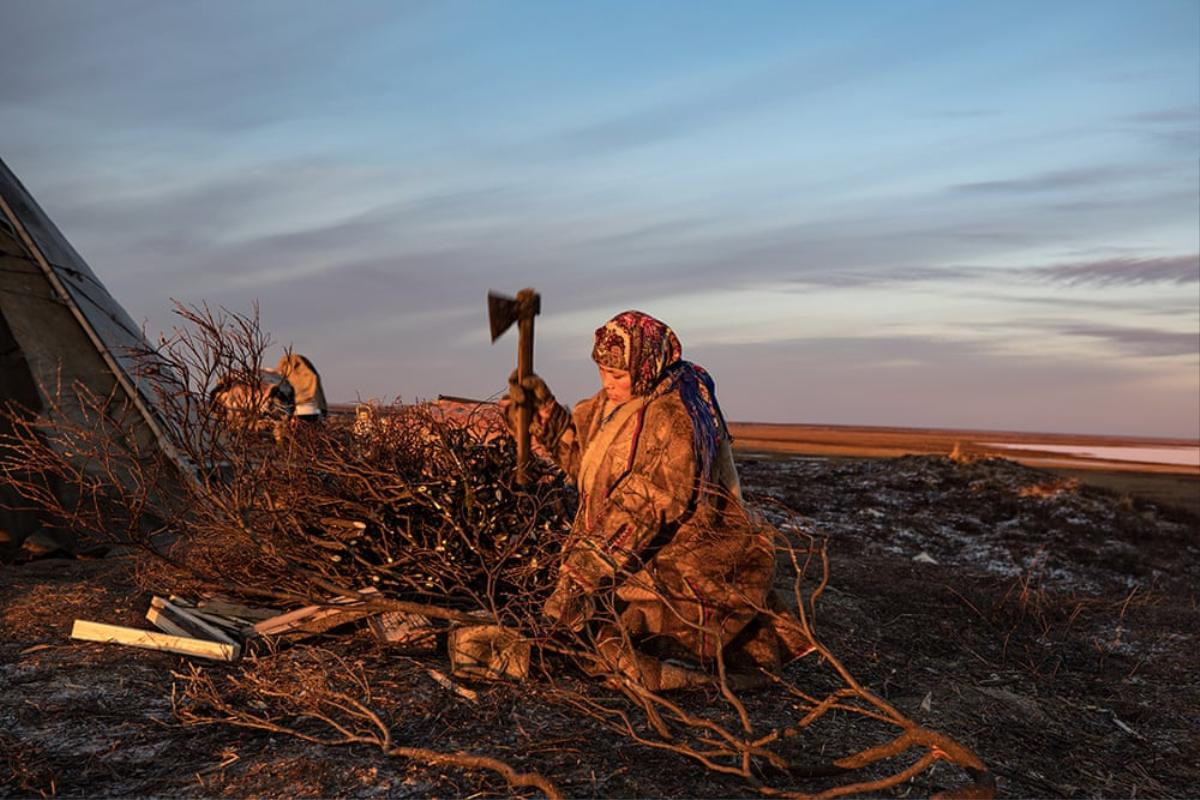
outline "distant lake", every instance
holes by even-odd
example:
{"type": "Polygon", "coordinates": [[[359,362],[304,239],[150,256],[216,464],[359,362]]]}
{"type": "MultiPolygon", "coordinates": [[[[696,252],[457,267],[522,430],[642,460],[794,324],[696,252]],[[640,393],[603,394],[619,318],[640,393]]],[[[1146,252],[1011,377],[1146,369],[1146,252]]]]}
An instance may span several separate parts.
{"type": "Polygon", "coordinates": [[[1031,451],[1063,454],[1078,457],[1114,461],[1130,461],[1163,464],[1200,466],[1200,447],[1182,446],[1140,447],[1069,445],[1049,445],[1030,443],[1011,443],[979,442],[979,444],[1001,449],[1019,449],[1031,451]]]}

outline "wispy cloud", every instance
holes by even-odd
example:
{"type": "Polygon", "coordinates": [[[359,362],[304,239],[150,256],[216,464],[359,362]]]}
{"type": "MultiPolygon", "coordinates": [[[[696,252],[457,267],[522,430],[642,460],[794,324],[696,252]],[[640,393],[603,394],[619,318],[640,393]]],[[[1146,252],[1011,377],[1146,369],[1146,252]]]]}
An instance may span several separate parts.
{"type": "Polygon", "coordinates": [[[928,112],[922,116],[937,119],[962,120],[964,119],[968,120],[997,117],[1003,113],[999,109],[989,108],[960,108],[956,109],[945,109],[928,112]]]}
{"type": "Polygon", "coordinates": [[[1056,265],[1039,268],[1034,272],[1047,279],[1071,285],[1117,286],[1162,283],[1181,285],[1200,282],[1200,253],[1180,256],[1143,258],[1124,257],[1056,265]]]}
{"type": "Polygon", "coordinates": [[[1159,143],[1184,152],[1193,155],[1200,146],[1200,106],[1179,106],[1167,108],[1145,111],[1118,117],[1118,124],[1123,127],[1159,143]]]}
{"type": "Polygon", "coordinates": [[[947,281],[965,281],[983,277],[987,271],[970,267],[947,267],[899,267],[870,270],[860,270],[848,269],[826,272],[814,272],[790,279],[790,283],[801,289],[814,286],[836,288],[897,286],[911,284],[947,281]]]}
{"type": "Polygon", "coordinates": [[[517,146],[513,150],[539,160],[555,157],[600,156],[695,134],[699,130],[718,125],[726,125],[740,116],[777,104],[786,93],[780,86],[780,75],[759,74],[735,80],[723,86],[676,94],[627,110],[596,118],[517,146]]]}
{"type": "Polygon", "coordinates": [[[951,187],[954,191],[996,193],[1032,193],[1084,188],[1108,184],[1117,181],[1160,174],[1161,170],[1151,167],[1097,166],[1047,171],[1026,177],[962,183],[951,187]]]}
{"type": "Polygon", "coordinates": [[[1067,325],[1058,329],[1064,335],[1090,338],[1105,341],[1128,353],[1135,355],[1156,357],[1165,356],[1192,356],[1200,359],[1200,331],[1186,333],[1150,328],[1127,327],[1096,324],[1092,325],[1067,325]]]}
{"type": "MultiPolygon", "coordinates": [[[[1135,358],[1188,356],[1200,362],[1200,331],[1149,325],[1127,325],[1063,317],[1053,318],[1039,318],[1023,317],[1019,319],[999,320],[973,323],[973,329],[1005,333],[1010,336],[1020,334],[1027,336],[1031,334],[1042,340],[1052,337],[1064,337],[1089,340],[1107,345],[1106,351],[1111,354],[1135,358]]],[[[1174,321],[1183,325],[1195,325],[1197,320],[1176,317],[1174,321]]],[[[1092,362],[1098,360],[1093,356],[1081,360],[1092,362]]],[[[1110,362],[1114,363],[1124,359],[1110,357],[1110,362]]],[[[1070,348],[1065,352],[1071,352],[1076,348],[1070,348]]]]}
{"type": "Polygon", "coordinates": [[[800,107],[806,99],[820,96],[894,66],[901,55],[856,51],[854,59],[838,49],[827,51],[815,47],[802,58],[791,55],[720,78],[684,86],[672,92],[664,88],[657,97],[570,126],[517,146],[514,150],[541,159],[552,157],[599,156],[695,135],[704,129],[734,125],[753,116],[760,124],[773,110],[800,107]]]}
{"type": "Polygon", "coordinates": [[[1195,303],[1182,298],[1169,305],[1159,297],[1134,300],[1129,298],[1107,299],[1080,296],[1076,293],[1057,292],[1044,294],[1021,293],[1017,294],[1000,291],[985,292],[967,292],[960,295],[965,298],[982,299],[1026,306],[1047,306],[1067,308],[1075,310],[1103,311],[1121,313],[1137,312],[1162,317],[1181,317],[1196,318],[1200,313],[1195,303]]]}
{"type": "MultiPolygon", "coordinates": [[[[56,4],[11,0],[0,7],[0,26],[6,33],[5,47],[0,49],[0,70],[7,78],[0,87],[0,107],[14,116],[33,108],[96,123],[118,123],[127,127],[191,129],[228,136],[288,117],[297,108],[295,88],[300,80],[317,84],[340,59],[346,59],[376,27],[411,10],[392,10],[389,4],[360,3],[350,15],[307,1],[283,5],[266,2],[239,7],[201,7],[193,3],[158,3],[145,0],[115,0],[100,5],[88,3],[56,4]]],[[[323,110],[340,108],[340,96],[332,94],[323,110]]]]}
{"type": "Polygon", "coordinates": [[[1183,106],[1135,113],[1124,115],[1121,119],[1137,123],[1160,124],[1170,124],[1183,123],[1200,124],[1200,106],[1183,106]]]}

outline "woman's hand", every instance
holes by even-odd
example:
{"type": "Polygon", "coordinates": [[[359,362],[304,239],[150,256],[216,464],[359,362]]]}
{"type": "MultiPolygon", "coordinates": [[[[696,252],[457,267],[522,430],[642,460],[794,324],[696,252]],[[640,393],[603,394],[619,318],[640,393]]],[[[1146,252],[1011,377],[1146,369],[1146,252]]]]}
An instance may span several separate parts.
{"type": "Polygon", "coordinates": [[[540,423],[544,424],[549,417],[556,400],[544,380],[535,374],[530,374],[522,381],[518,380],[518,371],[514,370],[509,377],[508,383],[509,391],[497,402],[511,431],[517,428],[517,417],[520,408],[528,402],[534,410],[540,423]]]}

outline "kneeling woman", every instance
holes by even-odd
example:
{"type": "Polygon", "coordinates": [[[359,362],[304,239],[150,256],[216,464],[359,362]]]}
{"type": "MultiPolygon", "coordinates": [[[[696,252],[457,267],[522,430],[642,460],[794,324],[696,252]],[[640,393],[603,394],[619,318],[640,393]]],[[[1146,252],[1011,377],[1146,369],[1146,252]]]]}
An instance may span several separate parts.
{"type": "Polygon", "coordinates": [[[643,312],[626,311],[597,329],[592,356],[599,368],[603,389],[569,410],[557,403],[541,378],[531,376],[518,386],[512,377],[506,405],[511,409],[528,399],[536,409],[531,431],[578,487],[581,502],[566,544],[555,590],[544,606],[545,616],[578,632],[594,614],[598,624],[591,626],[604,667],[633,678],[652,690],[679,688],[709,682],[706,672],[678,666],[679,657],[711,669],[719,659],[740,674],[777,670],[781,664],[813,649],[798,621],[784,607],[774,592],[775,554],[769,533],[752,523],[743,508],[729,434],[707,371],[681,359],[681,345],[670,327],[643,312]]]}

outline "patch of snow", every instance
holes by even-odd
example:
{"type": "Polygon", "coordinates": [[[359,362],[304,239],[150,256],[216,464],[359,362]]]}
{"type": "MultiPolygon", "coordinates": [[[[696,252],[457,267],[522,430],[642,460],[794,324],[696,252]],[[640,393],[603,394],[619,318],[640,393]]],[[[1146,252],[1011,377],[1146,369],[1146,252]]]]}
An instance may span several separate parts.
{"type": "Polygon", "coordinates": [[[1087,458],[1111,461],[1126,461],[1162,464],[1200,466],[1200,446],[1174,446],[1152,447],[1065,445],[1054,445],[1027,443],[977,442],[988,447],[1051,453],[1087,458]]]}

